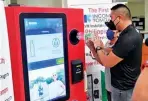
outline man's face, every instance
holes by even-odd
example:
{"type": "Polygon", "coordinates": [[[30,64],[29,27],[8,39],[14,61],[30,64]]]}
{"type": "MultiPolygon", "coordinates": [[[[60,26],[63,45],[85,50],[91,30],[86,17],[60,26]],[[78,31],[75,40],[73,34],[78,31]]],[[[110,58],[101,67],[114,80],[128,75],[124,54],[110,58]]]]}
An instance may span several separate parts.
{"type": "Polygon", "coordinates": [[[111,11],[110,17],[117,29],[118,29],[118,27],[120,23],[120,16],[116,14],[116,12],[115,11],[111,11]]]}
{"type": "Polygon", "coordinates": [[[52,76],[55,81],[57,78],[57,74],[53,74],[53,76],[52,76]]]}

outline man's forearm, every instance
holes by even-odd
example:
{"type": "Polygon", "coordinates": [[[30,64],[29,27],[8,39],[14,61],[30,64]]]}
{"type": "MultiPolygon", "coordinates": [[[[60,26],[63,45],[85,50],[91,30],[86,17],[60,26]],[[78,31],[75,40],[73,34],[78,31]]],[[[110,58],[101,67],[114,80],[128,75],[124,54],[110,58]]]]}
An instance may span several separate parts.
{"type": "MultiPolygon", "coordinates": [[[[107,67],[105,68],[109,68],[113,67],[112,63],[110,63],[110,59],[109,61],[108,56],[102,48],[102,50],[98,50],[96,53],[95,47],[92,51],[92,53],[96,60],[97,61],[103,66],[107,67]]],[[[110,50],[109,54],[111,52],[110,50]]]]}
{"type": "Polygon", "coordinates": [[[105,55],[105,52],[103,50],[99,50],[98,49],[97,54],[103,66],[107,67],[105,68],[109,68],[111,67],[107,65],[109,65],[108,62],[109,62],[107,57],[109,56],[105,55]]]}
{"type": "Polygon", "coordinates": [[[102,65],[103,65],[95,49],[91,51],[93,52],[92,53],[96,60],[102,65]]]}
{"type": "Polygon", "coordinates": [[[112,48],[105,48],[103,49],[107,56],[112,50],[112,48]]]}

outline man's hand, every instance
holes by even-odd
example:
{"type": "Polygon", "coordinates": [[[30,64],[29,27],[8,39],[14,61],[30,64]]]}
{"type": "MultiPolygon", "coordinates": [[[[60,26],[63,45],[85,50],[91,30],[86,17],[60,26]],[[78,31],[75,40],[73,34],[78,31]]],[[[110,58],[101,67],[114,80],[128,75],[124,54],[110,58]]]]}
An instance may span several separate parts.
{"type": "Polygon", "coordinates": [[[95,47],[99,46],[103,48],[104,46],[103,42],[102,41],[98,35],[95,35],[94,39],[93,37],[93,42],[95,47]]]}
{"type": "Polygon", "coordinates": [[[88,40],[86,44],[92,53],[95,59],[101,64],[102,64],[102,63],[99,58],[96,51],[93,41],[89,40],[88,40]]]}
{"type": "Polygon", "coordinates": [[[103,48],[104,46],[103,42],[101,41],[103,40],[94,40],[94,45],[95,47],[99,46],[103,48]]]}
{"type": "Polygon", "coordinates": [[[94,51],[95,49],[93,41],[89,40],[86,42],[86,44],[91,51],[94,51]]]}

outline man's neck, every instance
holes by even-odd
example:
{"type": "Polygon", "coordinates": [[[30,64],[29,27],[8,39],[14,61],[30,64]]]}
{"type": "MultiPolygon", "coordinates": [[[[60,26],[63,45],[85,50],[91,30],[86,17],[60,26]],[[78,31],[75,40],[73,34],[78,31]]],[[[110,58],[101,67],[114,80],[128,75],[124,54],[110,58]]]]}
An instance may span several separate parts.
{"type": "Polygon", "coordinates": [[[128,27],[128,26],[132,24],[132,22],[130,21],[126,21],[123,25],[122,27],[121,25],[120,31],[122,31],[128,27]]]}

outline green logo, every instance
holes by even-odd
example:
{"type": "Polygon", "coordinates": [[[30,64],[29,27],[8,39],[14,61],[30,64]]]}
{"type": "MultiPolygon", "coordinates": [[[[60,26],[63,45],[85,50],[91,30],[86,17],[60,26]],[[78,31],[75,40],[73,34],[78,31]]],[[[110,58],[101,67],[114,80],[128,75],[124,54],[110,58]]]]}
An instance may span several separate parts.
{"type": "Polygon", "coordinates": [[[56,64],[60,65],[58,64],[64,64],[64,58],[58,58],[60,59],[56,59],[56,64]]]}

